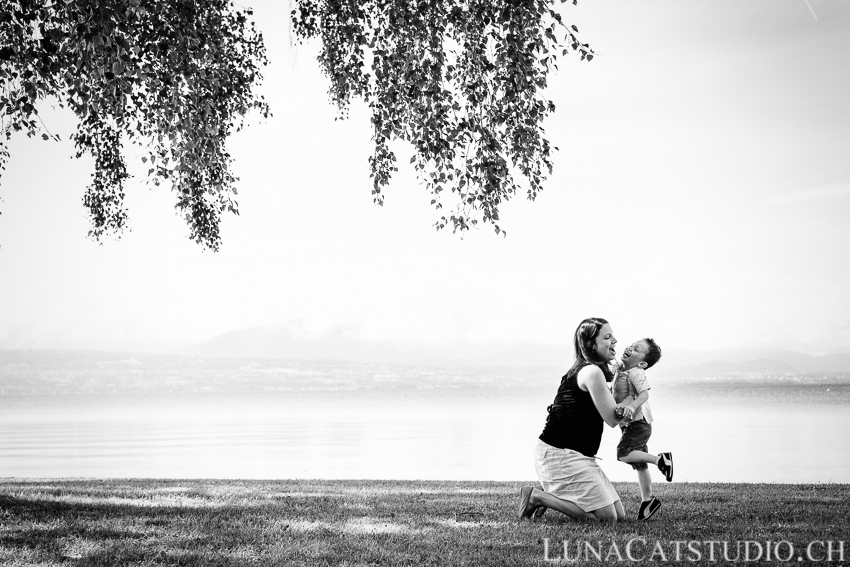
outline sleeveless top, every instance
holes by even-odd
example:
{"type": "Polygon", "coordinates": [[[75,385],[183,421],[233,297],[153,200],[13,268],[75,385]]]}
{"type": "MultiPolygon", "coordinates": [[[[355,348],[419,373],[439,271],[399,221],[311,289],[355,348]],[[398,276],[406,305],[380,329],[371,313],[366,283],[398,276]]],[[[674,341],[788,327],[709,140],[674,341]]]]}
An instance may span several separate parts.
{"type": "Polygon", "coordinates": [[[563,376],[553,403],[547,408],[548,412],[547,420],[539,439],[545,443],[557,448],[573,450],[592,458],[599,448],[603,431],[603,420],[595,406],[589,392],[581,390],[577,383],[577,375],[580,370],[592,363],[583,363],[571,369],[563,376]]]}

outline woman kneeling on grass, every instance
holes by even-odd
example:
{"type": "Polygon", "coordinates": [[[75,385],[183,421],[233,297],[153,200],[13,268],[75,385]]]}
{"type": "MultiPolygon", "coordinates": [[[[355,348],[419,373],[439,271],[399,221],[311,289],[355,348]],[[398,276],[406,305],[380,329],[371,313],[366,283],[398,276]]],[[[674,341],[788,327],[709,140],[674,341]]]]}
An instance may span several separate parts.
{"type": "Polygon", "coordinates": [[[600,318],[590,318],[581,322],[574,335],[575,362],[562,379],[553,404],[549,406],[547,420],[534,452],[536,471],[543,490],[528,486],[521,488],[520,518],[542,515],[547,508],[559,511],[572,518],[611,522],[625,519],[624,509],[616,490],[596,462],[595,455],[600,445],[604,422],[613,428],[620,420],[615,414],[616,404],[606,384],[614,378],[607,364],[614,359],[616,339],[608,322],[600,318]]]}

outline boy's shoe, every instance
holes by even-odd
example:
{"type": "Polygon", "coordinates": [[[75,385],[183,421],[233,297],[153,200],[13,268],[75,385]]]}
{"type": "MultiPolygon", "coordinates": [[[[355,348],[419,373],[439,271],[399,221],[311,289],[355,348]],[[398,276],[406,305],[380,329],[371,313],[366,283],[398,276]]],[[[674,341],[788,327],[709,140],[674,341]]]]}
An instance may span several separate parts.
{"type": "Polygon", "coordinates": [[[537,506],[539,507],[535,508],[532,514],[532,518],[537,519],[541,518],[545,513],[547,509],[545,506],[537,506]]]}
{"type": "Polygon", "coordinates": [[[657,465],[659,469],[665,476],[667,482],[671,482],[673,478],[673,462],[672,453],[667,452],[665,453],[659,453],[659,459],[657,465]]]}
{"type": "Polygon", "coordinates": [[[536,508],[529,505],[530,497],[534,487],[529,486],[521,487],[521,493],[520,491],[521,499],[519,509],[519,518],[521,519],[529,517],[533,514],[536,508]]]}
{"type": "Polygon", "coordinates": [[[638,516],[638,520],[643,521],[647,520],[659,510],[661,506],[661,502],[653,496],[649,501],[642,502],[639,509],[638,516]]]}

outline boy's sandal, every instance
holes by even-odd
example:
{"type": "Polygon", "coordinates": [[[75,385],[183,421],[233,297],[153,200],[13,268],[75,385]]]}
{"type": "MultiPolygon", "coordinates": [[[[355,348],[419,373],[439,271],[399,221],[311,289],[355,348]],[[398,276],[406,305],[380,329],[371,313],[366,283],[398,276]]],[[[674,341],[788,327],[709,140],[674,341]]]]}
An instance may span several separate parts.
{"type": "Polygon", "coordinates": [[[639,509],[638,516],[638,521],[643,521],[647,520],[655,514],[661,507],[661,503],[658,499],[653,496],[649,501],[642,502],[639,509]]]}
{"type": "Polygon", "coordinates": [[[672,453],[668,452],[659,454],[658,468],[665,476],[666,482],[671,482],[673,478],[673,474],[674,470],[673,465],[673,460],[672,453]]]}

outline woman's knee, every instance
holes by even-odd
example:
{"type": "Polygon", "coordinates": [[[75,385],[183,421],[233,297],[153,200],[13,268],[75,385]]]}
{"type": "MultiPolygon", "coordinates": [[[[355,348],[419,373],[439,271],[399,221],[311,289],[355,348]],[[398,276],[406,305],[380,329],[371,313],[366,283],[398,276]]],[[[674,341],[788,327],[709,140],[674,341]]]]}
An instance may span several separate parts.
{"type": "Polygon", "coordinates": [[[617,519],[618,521],[622,521],[626,519],[626,515],[621,501],[619,500],[614,503],[617,519]]]}
{"type": "Polygon", "coordinates": [[[619,512],[613,504],[593,511],[591,514],[597,520],[601,522],[612,523],[616,522],[618,520],[624,520],[624,514],[622,518],[619,512]]]}

